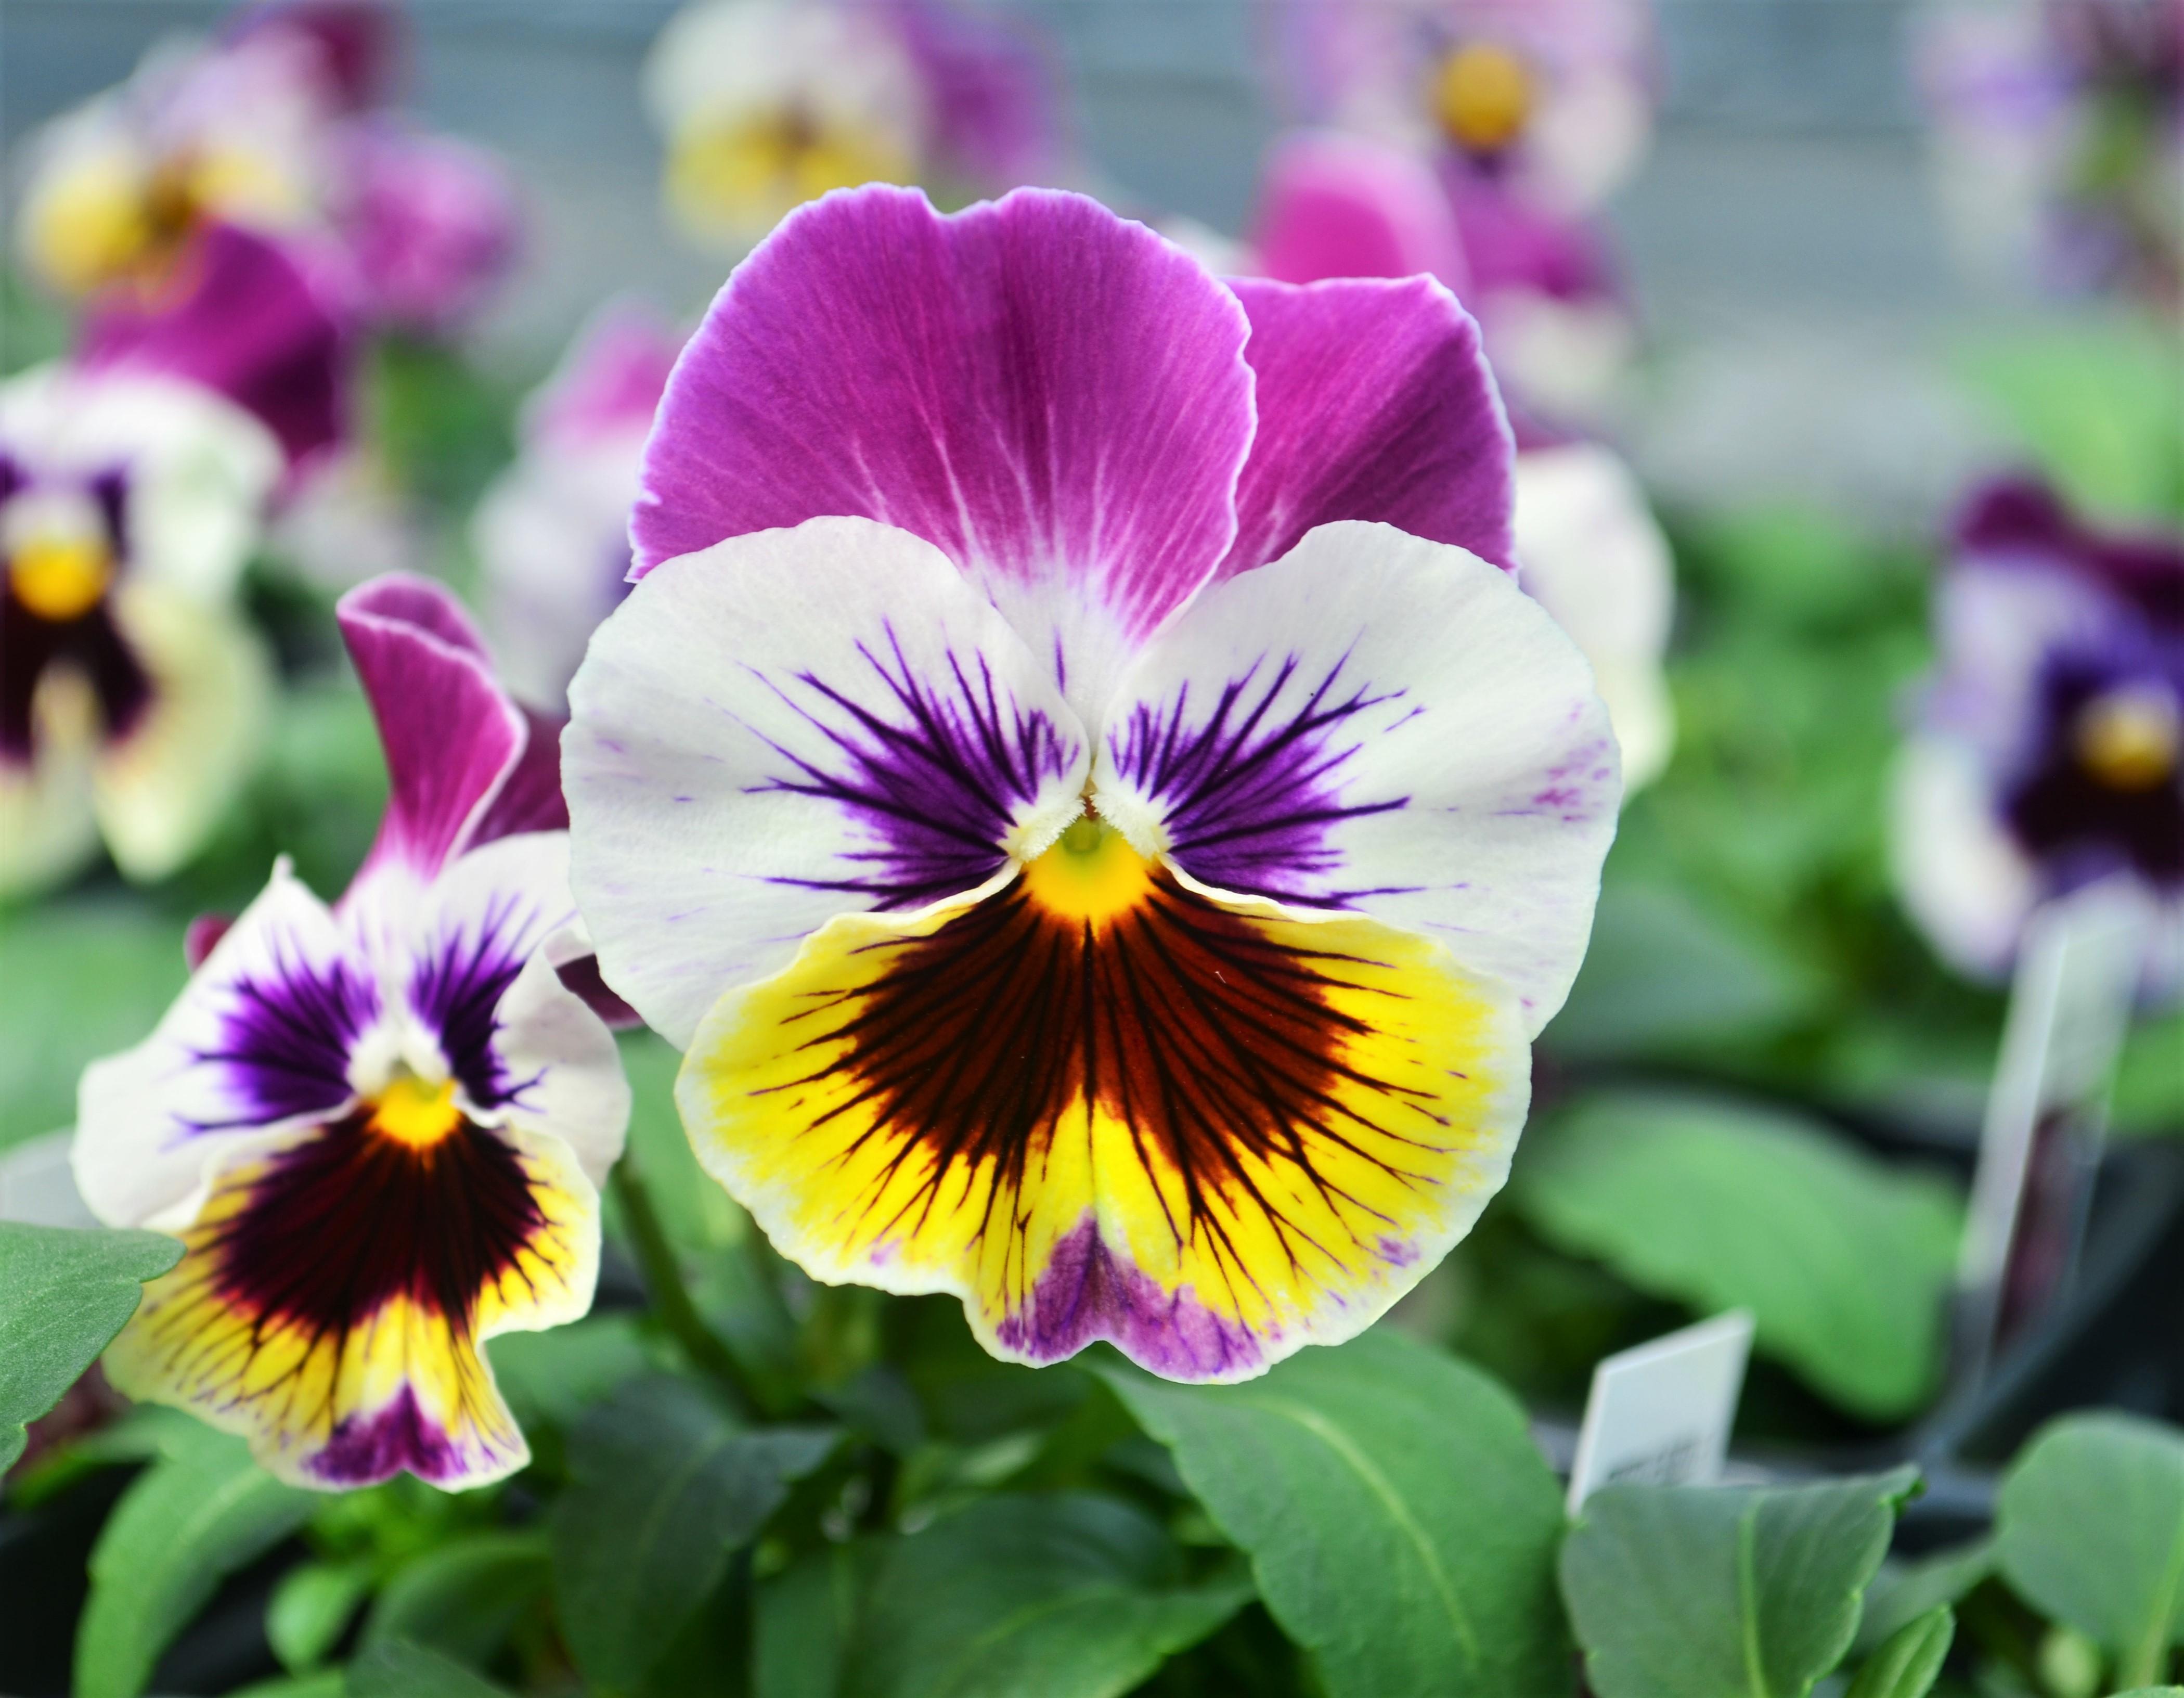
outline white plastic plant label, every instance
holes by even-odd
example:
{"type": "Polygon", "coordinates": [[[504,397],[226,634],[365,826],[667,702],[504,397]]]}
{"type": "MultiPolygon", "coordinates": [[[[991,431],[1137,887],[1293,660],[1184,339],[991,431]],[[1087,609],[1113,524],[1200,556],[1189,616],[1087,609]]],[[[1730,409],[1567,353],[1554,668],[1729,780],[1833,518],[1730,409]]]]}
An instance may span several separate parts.
{"type": "Polygon", "coordinates": [[[2138,977],[2146,919],[2142,899],[2125,885],[2095,885],[2047,905],[2031,920],[2020,950],[1999,1059],[1989,1097],[1958,1273],[1958,1371],[1968,1379],[1981,1377],[1997,1345],[2056,1297],[2071,1276],[2105,1124],[2107,1098],[2138,977]]]}
{"type": "Polygon", "coordinates": [[[1734,1310],[1602,1360],[1596,1367],[1571,1467],[1567,1508],[1574,1516],[1591,1492],[1604,1485],[1622,1483],[1675,1484],[1713,1483],[1720,1474],[1748,1360],[1754,1322],[1747,1311],[1734,1310]]]}

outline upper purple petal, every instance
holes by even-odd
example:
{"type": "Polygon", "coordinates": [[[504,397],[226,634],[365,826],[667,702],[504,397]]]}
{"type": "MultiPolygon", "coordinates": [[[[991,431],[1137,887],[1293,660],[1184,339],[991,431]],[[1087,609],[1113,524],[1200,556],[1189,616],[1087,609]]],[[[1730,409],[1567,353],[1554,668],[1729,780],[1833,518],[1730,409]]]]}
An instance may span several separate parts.
{"type": "Polygon", "coordinates": [[[1342,519],[1381,522],[1429,540],[1457,545],[1505,569],[1512,565],[1513,439],[1481,349],[1478,327],[1441,284],[1421,276],[1407,280],[1334,280],[1300,287],[1267,280],[1238,279],[1231,285],[1251,320],[1246,353],[1256,380],[1259,429],[1237,491],[1238,533],[1217,576],[1228,577],[1280,558],[1313,527],[1342,519]]]}
{"type": "Polygon", "coordinates": [[[1975,490],[1958,511],[1954,526],[1955,554],[1965,563],[2007,565],[2014,562],[2060,567],[2098,584],[2172,631],[2184,631],[2184,542],[2174,534],[2102,532],[2083,525],[2048,485],[2031,478],[1994,480],[1975,490]]]}
{"type": "Polygon", "coordinates": [[[1234,479],[1252,435],[1251,376],[1241,356],[1246,327],[1233,297],[1182,251],[1080,196],[1028,189],[943,217],[917,192],[877,185],[833,194],[796,212],[733,274],[675,369],[649,445],[632,530],[638,572],[734,535],[829,516],[866,517],[927,538],[986,589],[1056,584],[1088,593],[1133,638],[1150,631],[1204,582],[1232,540],[1234,479]]]}
{"type": "Polygon", "coordinates": [[[382,322],[426,332],[446,332],[477,310],[511,268],[520,249],[521,221],[514,189],[505,168],[491,153],[456,138],[415,134],[389,123],[353,125],[347,138],[347,192],[338,217],[369,315],[382,322]]]}
{"type": "Polygon", "coordinates": [[[327,274],[299,253],[233,226],[213,226],[202,232],[178,260],[173,274],[149,288],[112,290],[86,316],[78,342],[77,358],[89,369],[125,368],[180,377],[210,388],[255,415],[277,436],[292,464],[343,440],[348,433],[354,349],[343,304],[327,274]]]}
{"type": "Polygon", "coordinates": [[[1252,243],[1265,275],[1284,282],[1303,284],[1332,277],[1403,277],[1424,274],[1437,277],[1461,295],[1468,287],[1469,271],[1448,198],[1429,165],[1410,153],[1368,138],[1339,132],[1313,131],[1293,134],[1278,144],[1268,160],[1252,243]]]}
{"type": "Polygon", "coordinates": [[[397,574],[374,580],[344,595],[337,609],[343,634],[378,723],[388,767],[390,790],[387,807],[366,867],[392,857],[428,876],[474,841],[526,749],[529,732],[524,716],[496,682],[471,623],[449,591],[426,580],[397,574]]]}

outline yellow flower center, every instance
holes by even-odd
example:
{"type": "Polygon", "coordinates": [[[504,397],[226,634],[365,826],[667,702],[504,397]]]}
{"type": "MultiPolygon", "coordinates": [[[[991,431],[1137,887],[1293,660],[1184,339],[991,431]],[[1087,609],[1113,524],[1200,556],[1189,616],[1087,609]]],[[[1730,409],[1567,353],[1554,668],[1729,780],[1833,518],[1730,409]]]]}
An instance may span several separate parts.
{"type": "Polygon", "coordinates": [[[454,1081],[451,1079],[433,1086],[405,1073],[395,1078],[371,1106],[369,1124],[374,1132],[414,1148],[428,1148],[447,1139],[463,1124],[463,1114],[454,1101],[454,1081]]]}
{"type": "Polygon", "coordinates": [[[101,539],[88,535],[33,535],[16,545],[7,564],[14,595],[25,609],[40,618],[56,623],[72,621],[89,612],[104,595],[113,578],[113,557],[101,539]]]}
{"type": "Polygon", "coordinates": [[[1533,109],[1535,97],[1532,77],[1520,57],[1506,47],[1489,42],[1474,42],[1455,49],[1442,61],[1436,75],[1434,93],[1435,112],[1446,132],[1460,146],[1473,152],[1490,152],[1507,145],[1523,129],[1533,109]]]}
{"type": "Polygon", "coordinates": [[[1034,902],[1059,918],[1098,929],[1143,902],[1152,891],[1151,868],[1118,830],[1089,814],[1067,827],[1054,844],[1026,865],[1022,876],[1026,893],[1034,902]]]}
{"type": "Polygon", "coordinates": [[[2128,684],[2098,696],[2079,711],[2073,729],[2074,747],[2081,765],[2100,784],[2114,790],[2131,791],[2151,789],[2175,772],[2184,739],[2177,703],[2167,690],[2128,684]]]}

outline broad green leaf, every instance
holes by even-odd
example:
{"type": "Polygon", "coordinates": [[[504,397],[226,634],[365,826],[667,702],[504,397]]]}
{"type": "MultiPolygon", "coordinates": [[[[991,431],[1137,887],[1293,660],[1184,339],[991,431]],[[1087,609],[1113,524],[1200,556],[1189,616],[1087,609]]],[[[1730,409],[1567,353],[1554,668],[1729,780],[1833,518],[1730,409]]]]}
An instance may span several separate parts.
{"type": "Polygon", "coordinates": [[[1808,986],[1794,964],[1761,939],[1736,930],[1671,885],[1622,879],[1604,884],[1582,970],[1541,1042],[1557,1055],[1596,1059],[1657,1053],[1697,1043],[1766,1035],[1799,1017],[1811,999],[1808,986]]]}
{"type": "Polygon", "coordinates": [[[144,1039],[187,980],[182,922],[154,913],[136,902],[88,897],[0,916],[0,1148],[75,1121],[78,1079],[87,1063],[144,1039]]]}
{"type": "Polygon", "coordinates": [[[1903,1628],[1941,1605],[1956,1605],[1995,1572],[1996,1553],[1992,1539],[1982,1539],[1965,1545],[1938,1552],[1914,1561],[1886,1561],[1866,1594],[1857,1644],[1859,1651],[1871,1651],[1903,1628]]]}
{"type": "Polygon", "coordinates": [[[1863,1593],[1887,1550],[1897,1506],[1917,1479],[1911,1468],[1800,1488],[1736,1489],[1617,1485],[1594,1493],[1566,1540],[1560,1561],[1562,1587],[1593,1689],[1602,1698],[1801,1698],[1841,1661],[1853,1642],[1863,1593]]]}
{"type": "Polygon", "coordinates": [[[1218,1528],[1251,1558],[1262,1598],[1291,1639],[1313,1653],[1329,1698],[1393,1698],[1460,1692],[1479,1698],[1563,1690],[1569,1650],[1554,1597],[1553,1552],[1563,1524],[1560,1489],[1531,1442],[1520,1407],[1495,1382],[1445,1354],[1382,1329],[1336,1349],[1306,1349],[1256,1379],[1232,1386],[1178,1386],[1115,1368],[1102,1371],[1146,1432],[1171,1449],[1178,1472],[1218,1528]]]}
{"type": "Polygon", "coordinates": [[[1073,1494],[991,1497],[894,1544],[884,1559],[850,1646],[844,1698],[1011,1698],[1036,1690],[1044,1698],[1117,1698],[1150,1677],[1166,1658],[1210,1634],[1249,1600],[1251,1587],[1239,1572],[1194,1586],[1184,1584],[1178,1553],[1167,1535],[1140,1511],[1112,1499],[1073,1494]]]}
{"type": "Polygon", "coordinates": [[[2002,1482],[1997,1501],[1996,1529],[2000,1568],[2013,1589],[2042,1612],[2086,1634],[2118,1657],[2123,1679],[2142,1683],[2159,1676],[2168,1648],[2184,1638],[2184,1434],[2173,1427],[2119,1413],[2069,1416],[2050,1423],[2017,1458],[2002,1482]]]}
{"type": "Polygon", "coordinates": [[[386,1641],[363,1651],[348,1668],[348,1698],[508,1698],[504,1690],[462,1665],[425,1647],[397,1639],[386,1641]]]}
{"type": "Polygon", "coordinates": [[[91,1591],[77,1635],[74,1698],[133,1698],[143,1690],[160,1654],[230,1572],[253,1560],[301,1526],[317,1502],[313,1494],[281,1483],[258,1467],[241,1439],[196,1426],[176,1432],[170,1451],[130,1485],[102,1531],[90,1560],[91,1591]]]}
{"type": "Polygon", "coordinates": [[[635,1316],[625,1314],[595,1314],[573,1324],[539,1332],[505,1333],[489,1341],[485,1348],[499,1388],[520,1423],[527,1430],[543,1422],[566,1427],[619,1385],[649,1371],[656,1365],[635,1316]]]}
{"type": "Polygon", "coordinates": [[[0,1475],[20,1456],[26,1443],[25,1424],[49,1410],[125,1325],[141,1301],[142,1282],[167,1271],[179,1260],[183,1247],[179,1240],[151,1232],[82,1231],[0,1222],[0,1475]]]}
{"type": "Polygon", "coordinates": [[[751,1539],[786,1497],[788,1483],[819,1466],[838,1442],[833,1431],[810,1427],[742,1429],[694,1385],[656,1376],[631,1383],[589,1413],[570,1436],[571,1483],[555,1505],[553,1520],[554,1582],[563,1629],[579,1665],[593,1682],[611,1686],[633,1686],[664,1651],[684,1619],[719,1580],[732,1550],[751,1539]]]}
{"type": "Polygon", "coordinates": [[[2141,1686],[2116,1695],[2114,1698],[2184,1698],[2184,1688],[2175,1685],[2141,1686]]]}
{"type": "Polygon", "coordinates": [[[858,1562],[867,1549],[831,1544],[806,1556],[756,1586],[753,1614],[752,1698],[838,1698],[841,1669],[861,1589],[858,1562]]]}
{"type": "Polygon", "coordinates": [[[348,1688],[346,1672],[335,1667],[312,1673],[257,1683],[231,1694],[231,1698],[345,1698],[348,1688]]]}
{"type": "Polygon", "coordinates": [[[266,1621],[267,1640],[283,1666],[299,1675],[317,1667],[333,1649],[370,1589],[373,1576],[370,1562],[358,1561],[345,1562],[306,1562],[282,1575],[268,1605],[266,1621]]]}
{"type": "Polygon", "coordinates": [[[2129,1036],[2119,1060],[2110,1108],[2112,1123],[2119,1134],[2172,1134],[2184,1130],[2184,1009],[2161,1019],[2141,1023],[2129,1036]]]}
{"type": "Polygon", "coordinates": [[[419,1645],[465,1663],[482,1664],[499,1649],[526,1609],[545,1597],[551,1584],[551,1560],[547,1539],[539,1533],[490,1531],[463,1535],[405,1564],[380,1593],[365,1626],[364,1646],[398,1640],[419,1645]]]}
{"type": "Polygon", "coordinates": [[[1944,1604],[1909,1622],[1892,1635],[1864,1663],[1846,1698],[1925,1698],[1938,1678],[1955,1635],[1955,1618],[1953,1608],[1944,1604]]]}
{"type": "Polygon", "coordinates": [[[1789,1364],[1820,1392],[1858,1415],[1881,1422],[1916,1411],[1933,1392],[1942,1363],[1946,1295],[1953,1274],[1962,1209],[1950,1187],[1936,1178],[1881,1164],[1817,1124],[1728,1100],[1632,1093],[1593,1096],[1534,1136],[1517,1168],[1513,1197],[1527,1218],[1560,1247],[1602,1259],[1641,1289],[1708,1311],[1741,1306],[1754,1313],[1758,1347],[1789,1364]]]}

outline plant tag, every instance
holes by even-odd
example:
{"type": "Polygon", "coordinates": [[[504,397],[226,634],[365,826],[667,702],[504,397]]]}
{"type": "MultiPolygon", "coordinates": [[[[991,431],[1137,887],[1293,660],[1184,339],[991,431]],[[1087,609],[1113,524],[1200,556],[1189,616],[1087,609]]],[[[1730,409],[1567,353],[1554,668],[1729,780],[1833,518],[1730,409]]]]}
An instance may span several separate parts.
{"type": "Polygon", "coordinates": [[[2060,1293],[2075,1265],[2105,1124],[2107,1096],[2131,1008],[2148,922],[2143,898],[2117,881],[2090,887],[2043,906],[2028,923],[2014,978],[1999,1060],[1991,1089],[1957,1276],[1958,1373],[1976,1381],[2000,1343],[2060,1293]]]}
{"type": "Polygon", "coordinates": [[[1668,1484],[1708,1483],[1719,1477],[1748,1358],[1754,1323],[1748,1311],[1735,1310],[1604,1359],[1596,1366],[1571,1467],[1567,1507],[1574,1516],[1591,1493],[1602,1485],[1628,1482],[1668,1484]]]}
{"type": "Polygon", "coordinates": [[[71,1133],[59,1131],[35,1138],[0,1153],[0,1220],[52,1226],[95,1227],[99,1224],[76,1190],[70,1165],[71,1133]]]}

